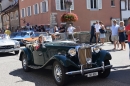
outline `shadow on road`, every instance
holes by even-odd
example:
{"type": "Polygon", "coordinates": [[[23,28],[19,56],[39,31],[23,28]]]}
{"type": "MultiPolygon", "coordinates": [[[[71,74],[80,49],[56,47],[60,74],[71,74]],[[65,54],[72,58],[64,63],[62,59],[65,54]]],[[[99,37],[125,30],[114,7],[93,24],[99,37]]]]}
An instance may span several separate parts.
{"type": "Polygon", "coordinates": [[[14,56],[14,53],[0,53],[0,57],[3,57],[14,56]]]}
{"type": "MultiPolygon", "coordinates": [[[[89,78],[81,76],[77,76],[69,79],[69,82],[67,86],[69,85],[70,86],[84,86],[88,85],[89,86],[89,85],[94,86],[96,85],[99,86],[103,85],[107,83],[108,85],[109,86],[110,86],[115,83],[112,80],[119,82],[124,82],[122,83],[130,84],[129,79],[130,81],[130,70],[118,70],[116,71],[112,71],[110,75],[107,79],[103,79],[96,77],[89,78]]],[[[56,85],[53,79],[52,72],[51,70],[42,70],[44,69],[38,70],[33,70],[30,72],[25,72],[21,69],[16,69],[18,70],[15,70],[9,73],[11,75],[17,77],[19,77],[23,80],[15,82],[17,83],[27,81],[35,83],[35,86],[56,86],[56,85]]],[[[117,68],[125,68],[128,66],[122,66],[120,67],[114,67],[117,68]]]]}

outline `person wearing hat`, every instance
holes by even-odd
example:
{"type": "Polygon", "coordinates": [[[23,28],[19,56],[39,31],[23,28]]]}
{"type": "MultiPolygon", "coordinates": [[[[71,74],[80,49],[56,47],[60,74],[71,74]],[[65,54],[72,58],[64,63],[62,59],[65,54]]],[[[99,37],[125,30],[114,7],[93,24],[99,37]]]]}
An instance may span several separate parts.
{"type": "Polygon", "coordinates": [[[9,37],[11,35],[11,31],[10,31],[8,26],[7,26],[5,31],[5,35],[6,33],[9,37]]]}
{"type": "Polygon", "coordinates": [[[119,25],[117,25],[117,21],[115,20],[113,20],[113,25],[111,27],[111,38],[114,44],[114,46],[113,50],[117,50],[115,49],[118,47],[119,49],[119,40],[118,31],[119,25]],[[117,45],[117,47],[115,46],[117,45]]]}

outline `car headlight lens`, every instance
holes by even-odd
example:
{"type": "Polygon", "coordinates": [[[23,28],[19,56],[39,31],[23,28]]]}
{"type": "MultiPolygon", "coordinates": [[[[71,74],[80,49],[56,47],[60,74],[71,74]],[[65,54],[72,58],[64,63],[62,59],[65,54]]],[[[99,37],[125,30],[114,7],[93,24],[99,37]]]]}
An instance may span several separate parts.
{"type": "Polygon", "coordinates": [[[86,58],[87,63],[90,64],[92,63],[92,58],[86,58]]]}
{"type": "Polygon", "coordinates": [[[20,48],[20,43],[19,42],[15,42],[15,48],[20,48]]]}
{"type": "Polygon", "coordinates": [[[93,51],[97,53],[99,53],[100,49],[101,49],[100,46],[94,46],[93,51]]]}
{"type": "Polygon", "coordinates": [[[75,56],[76,54],[76,49],[71,48],[70,50],[69,48],[68,54],[72,56],[75,56]]]}

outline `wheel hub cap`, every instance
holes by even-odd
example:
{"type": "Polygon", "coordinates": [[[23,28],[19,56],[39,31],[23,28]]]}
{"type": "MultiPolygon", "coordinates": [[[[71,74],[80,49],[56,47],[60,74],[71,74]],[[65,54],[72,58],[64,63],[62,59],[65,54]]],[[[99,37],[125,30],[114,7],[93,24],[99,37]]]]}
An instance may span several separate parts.
{"type": "Polygon", "coordinates": [[[56,65],[54,69],[54,75],[57,82],[61,82],[62,78],[62,73],[61,69],[59,65],[56,65]]]}

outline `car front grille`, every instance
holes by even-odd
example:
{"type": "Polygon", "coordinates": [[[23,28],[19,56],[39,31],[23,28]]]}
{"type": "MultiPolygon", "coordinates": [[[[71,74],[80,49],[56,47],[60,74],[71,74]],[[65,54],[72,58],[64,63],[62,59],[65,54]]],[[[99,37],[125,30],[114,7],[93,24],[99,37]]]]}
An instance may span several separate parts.
{"type": "Polygon", "coordinates": [[[89,68],[93,65],[87,63],[87,58],[91,58],[92,60],[92,54],[91,47],[89,48],[79,48],[78,52],[78,56],[80,64],[81,65],[85,66],[83,67],[85,68],[89,68]]]}
{"type": "Polygon", "coordinates": [[[0,46],[0,49],[10,49],[14,48],[14,45],[9,45],[5,46],[0,46]]]}

